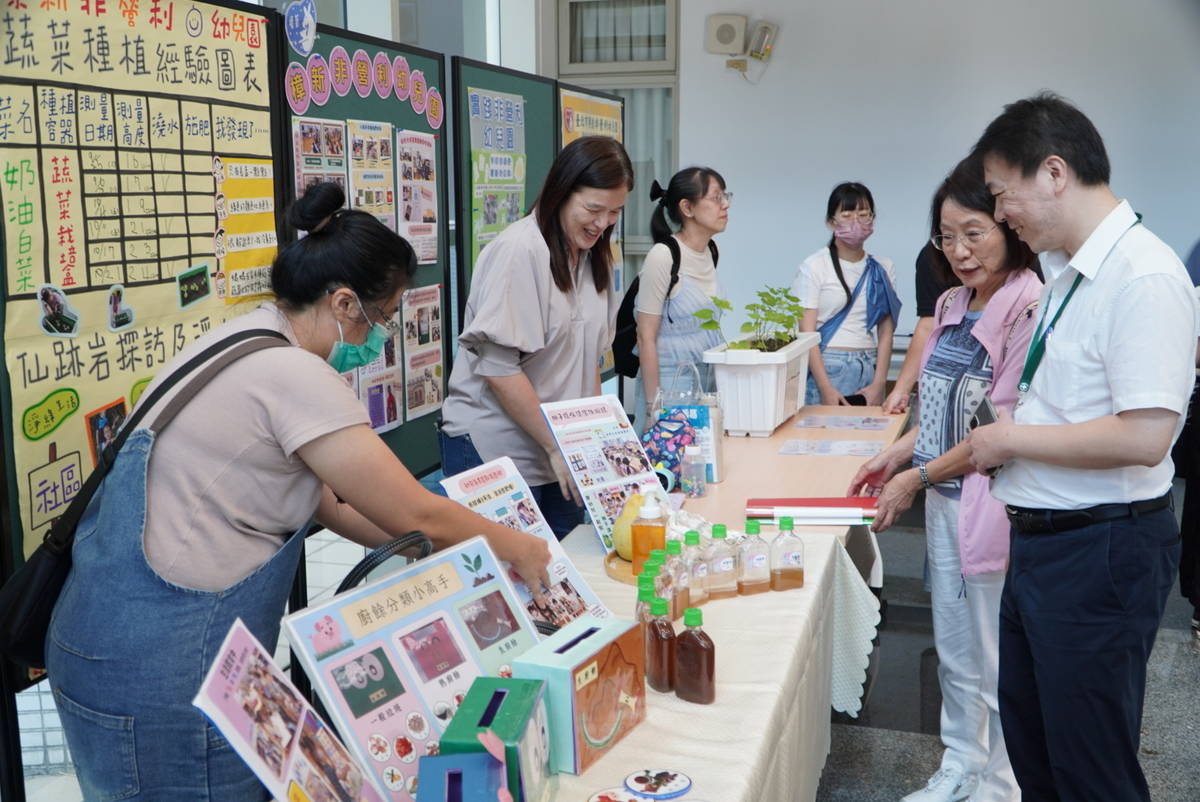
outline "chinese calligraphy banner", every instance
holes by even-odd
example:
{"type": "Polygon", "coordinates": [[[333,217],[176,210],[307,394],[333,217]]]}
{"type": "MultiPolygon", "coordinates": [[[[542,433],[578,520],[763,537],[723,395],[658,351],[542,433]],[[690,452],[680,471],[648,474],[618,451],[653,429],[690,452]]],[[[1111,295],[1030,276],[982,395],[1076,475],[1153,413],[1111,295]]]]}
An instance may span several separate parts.
{"type": "Polygon", "coordinates": [[[49,523],[63,511],[152,376],[191,340],[246,308],[269,289],[269,267],[276,251],[276,190],[272,120],[273,18],[254,6],[154,0],[131,3],[94,0],[8,2],[0,12],[0,191],[3,270],[7,432],[17,499],[14,531],[23,533],[24,554],[40,542],[49,523]]]}
{"type": "Polygon", "coordinates": [[[511,676],[511,662],[538,641],[535,628],[502,565],[482,537],[475,537],[380,579],[284,618],[288,639],[338,729],[362,765],[371,768],[393,802],[412,802],[415,798],[415,777],[420,756],[436,753],[440,737],[476,676],[511,676]]]}

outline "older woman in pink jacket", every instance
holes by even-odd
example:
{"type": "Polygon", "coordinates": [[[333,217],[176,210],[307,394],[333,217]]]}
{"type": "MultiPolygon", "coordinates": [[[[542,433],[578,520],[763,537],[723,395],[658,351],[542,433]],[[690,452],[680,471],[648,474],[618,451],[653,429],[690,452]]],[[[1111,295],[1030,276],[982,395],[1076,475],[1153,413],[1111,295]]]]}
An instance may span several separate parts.
{"type": "Polygon", "coordinates": [[[1011,410],[1016,401],[1018,381],[1035,322],[1033,313],[1041,288],[1036,258],[1011,230],[993,220],[994,200],[983,183],[980,165],[964,162],[940,186],[932,202],[932,235],[937,267],[958,277],[963,286],[950,289],[939,299],[933,329],[924,349],[920,379],[918,424],[888,449],[865,464],[851,483],[850,495],[866,492],[879,496],[875,531],[885,531],[912,503],[917,492],[925,488],[927,550],[935,641],[942,694],[941,735],[945,748],[940,769],[924,787],[903,798],[907,802],[996,802],[1020,799],[1004,745],[997,703],[999,605],[1009,553],[1009,526],[1002,503],[990,496],[988,478],[970,469],[965,442],[971,420],[987,397],[996,408],[1011,410]]]}

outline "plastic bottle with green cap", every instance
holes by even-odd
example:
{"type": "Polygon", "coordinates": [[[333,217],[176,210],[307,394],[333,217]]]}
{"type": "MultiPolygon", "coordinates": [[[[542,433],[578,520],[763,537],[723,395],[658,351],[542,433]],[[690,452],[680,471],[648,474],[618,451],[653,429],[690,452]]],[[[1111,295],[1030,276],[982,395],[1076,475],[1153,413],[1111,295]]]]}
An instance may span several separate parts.
{"type": "Polygon", "coordinates": [[[672,594],[668,599],[670,603],[670,620],[675,621],[682,617],[684,610],[691,605],[689,599],[690,577],[688,567],[683,557],[683,542],[677,539],[669,539],[666,544],[667,560],[665,564],[665,569],[672,577],[672,594]]]}
{"type": "Polygon", "coordinates": [[[685,533],[683,558],[689,574],[689,606],[698,607],[708,600],[707,581],[708,565],[706,551],[701,545],[699,532],[690,530],[685,533]]]}
{"type": "Polygon", "coordinates": [[[727,530],[724,524],[715,524],[712,528],[712,544],[708,558],[708,596],[709,600],[733,597],[737,595],[737,570],[736,555],[727,541],[727,530]]]}
{"type": "Polygon", "coordinates": [[[671,579],[665,568],[664,563],[659,558],[652,558],[645,563],[641,576],[651,576],[655,578],[655,594],[669,600],[672,587],[671,579]]]}
{"type": "Polygon", "coordinates": [[[711,704],[715,698],[715,644],[702,628],[703,619],[702,611],[696,608],[688,608],[684,615],[685,631],[676,636],[674,689],[677,696],[686,701],[702,704],[711,704]]]}
{"type": "Polygon", "coordinates": [[[668,692],[673,689],[674,679],[676,637],[673,626],[669,618],[669,605],[667,599],[655,598],[650,605],[651,618],[646,626],[645,645],[645,662],[646,682],[653,689],[660,692],[668,692]]]}
{"type": "Polygon", "coordinates": [[[637,595],[637,602],[635,608],[635,620],[640,624],[645,625],[651,617],[650,606],[655,596],[653,579],[646,577],[640,577],[637,595]]]}
{"type": "Polygon", "coordinates": [[[782,517],[779,521],[779,532],[770,545],[770,557],[771,571],[770,586],[772,591],[781,591],[804,587],[804,542],[793,530],[793,520],[789,517],[782,517]]]}
{"type": "Polygon", "coordinates": [[[752,595],[770,590],[770,547],[760,535],[760,523],[756,520],[747,520],[745,527],[745,536],[737,546],[738,581],[737,586],[739,595],[752,595]]]}

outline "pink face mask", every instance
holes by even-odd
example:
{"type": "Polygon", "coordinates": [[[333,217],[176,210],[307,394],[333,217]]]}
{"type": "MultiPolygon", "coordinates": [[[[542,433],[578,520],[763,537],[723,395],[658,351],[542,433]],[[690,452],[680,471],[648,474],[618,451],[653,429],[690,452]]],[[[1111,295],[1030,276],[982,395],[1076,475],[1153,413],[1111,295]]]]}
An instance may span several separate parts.
{"type": "Polygon", "coordinates": [[[870,237],[873,232],[873,221],[869,220],[865,221],[857,219],[845,222],[836,222],[834,228],[834,237],[844,243],[849,247],[856,249],[862,246],[866,239],[870,237]]]}

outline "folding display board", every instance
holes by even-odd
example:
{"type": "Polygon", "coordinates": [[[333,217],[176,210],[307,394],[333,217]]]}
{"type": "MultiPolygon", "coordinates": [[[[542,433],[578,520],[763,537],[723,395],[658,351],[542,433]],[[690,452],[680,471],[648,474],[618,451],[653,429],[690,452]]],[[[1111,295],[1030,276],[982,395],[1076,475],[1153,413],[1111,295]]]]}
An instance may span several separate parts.
{"type": "Polygon", "coordinates": [[[405,46],[320,24],[311,54],[302,58],[290,49],[281,83],[288,117],[289,165],[285,182],[289,200],[299,196],[312,183],[332,180],[342,184],[350,206],[370,211],[412,243],[420,265],[402,311],[403,332],[376,363],[347,376],[366,405],[375,428],[415,475],[428,473],[441,463],[434,422],[446,389],[449,336],[444,330],[449,297],[448,182],[443,59],[441,54],[405,46]]]}
{"type": "Polygon", "coordinates": [[[267,292],[282,198],[274,157],[281,145],[280,80],[274,12],[247,4],[190,2],[86,3],[58,1],[8,4],[0,15],[0,35],[7,43],[0,57],[0,208],[5,366],[2,383],[5,495],[3,562],[6,570],[32,551],[81,486],[102,451],[157,370],[196,337],[249,308],[267,292]]]}
{"type": "Polygon", "coordinates": [[[553,80],[454,56],[452,66],[455,149],[456,233],[459,320],[461,325],[473,271],[480,249],[506,226],[529,213],[558,150],[557,84],[553,80]]]}

